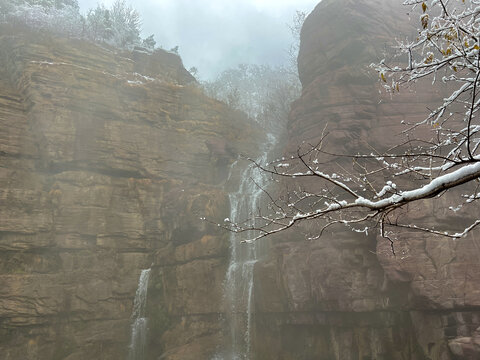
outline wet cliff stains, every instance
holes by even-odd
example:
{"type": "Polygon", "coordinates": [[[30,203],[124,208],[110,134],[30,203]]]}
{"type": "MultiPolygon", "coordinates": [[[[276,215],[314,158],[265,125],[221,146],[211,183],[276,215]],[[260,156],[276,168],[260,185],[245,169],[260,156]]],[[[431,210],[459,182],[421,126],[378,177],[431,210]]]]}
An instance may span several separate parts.
{"type": "Polygon", "coordinates": [[[241,154],[255,154],[262,133],[240,113],[230,111],[225,105],[204,96],[177,56],[161,50],[149,55],[138,51],[122,52],[73,39],[62,39],[43,35],[4,31],[0,38],[0,352],[4,360],[27,359],[121,359],[126,354],[129,338],[131,312],[140,270],[153,266],[153,295],[163,298],[155,309],[151,303],[153,328],[161,332],[151,351],[157,354],[167,350],[173,359],[177,349],[217,346],[219,336],[215,327],[202,339],[193,328],[211,327],[220,312],[221,286],[227,260],[224,237],[216,228],[200,220],[200,215],[219,220],[228,211],[228,198],[223,188],[230,164],[241,154]],[[174,335],[182,327],[185,334],[180,338],[174,335]]]}
{"type": "MultiPolygon", "coordinates": [[[[397,256],[393,255],[388,241],[373,235],[366,237],[337,227],[316,241],[308,241],[296,232],[285,233],[275,239],[276,245],[269,259],[256,265],[257,354],[261,359],[386,359],[390,360],[451,359],[480,359],[478,336],[480,326],[480,269],[478,263],[480,252],[475,233],[464,239],[454,241],[422,233],[401,231],[395,244],[397,256]]],[[[327,149],[335,153],[353,154],[374,148],[385,149],[395,143],[403,120],[422,120],[426,113],[426,105],[440,101],[442,90],[419,84],[415,90],[402,91],[391,98],[379,93],[378,75],[369,73],[368,64],[381,60],[395,36],[412,33],[413,28],[404,15],[406,11],[398,1],[362,0],[323,0],[307,18],[302,30],[299,69],[303,90],[301,98],[293,104],[285,147],[287,153],[295,150],[304,141],[315,143],[327,123],[329,133],[327,149]]],[[[412,205],[408,210],[412,217],[423,219],[431,224],[447,223],[448,198],[442,196],[440,208],[434,209],[422,203],[412,205]]],[[[323,165],[326,171],[343,160],[335,159],[323,165]]]]}

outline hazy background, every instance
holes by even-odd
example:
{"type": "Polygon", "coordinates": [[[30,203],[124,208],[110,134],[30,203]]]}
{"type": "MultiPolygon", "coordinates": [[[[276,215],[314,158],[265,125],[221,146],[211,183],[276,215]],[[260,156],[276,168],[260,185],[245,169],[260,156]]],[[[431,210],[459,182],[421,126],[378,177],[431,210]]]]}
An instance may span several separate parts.
{"type": "MultiPolygon", "coordinates": [[[[320,0],[240,0],[236,1],[220,0],[152,0],[128,1],[139,13],[142,19],[142,37],[154,34],[158,45],[168,50],[179,45],[179,52],[187,69],[195,65],[199,71],[199,78],[212,79],[220,72],[241,63],[280,65],[288,63],[287,51],[293,40],[287,24],[292,22],[296,10],[310,12],[320,0]]],[[[96,6],[99,0],[79,0],[82,13],[96,6]]],[[[99,1],[108,7],[114,0],[99,1]]]]}

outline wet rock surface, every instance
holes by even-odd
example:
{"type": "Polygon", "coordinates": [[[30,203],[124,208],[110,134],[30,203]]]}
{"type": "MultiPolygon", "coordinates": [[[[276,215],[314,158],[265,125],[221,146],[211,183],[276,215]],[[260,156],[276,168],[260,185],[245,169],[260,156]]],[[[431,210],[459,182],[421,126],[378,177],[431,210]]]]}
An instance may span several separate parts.
{"type": "Polygon", "coordinates": [[[204,216],[214,220],[223,218],[228,211],[228,198],[223,188],[231,163],[241,154],[254,154],[263,136],[244,116],[203,95],[176,55],[159,50],[153,54],[138,52],[119,52],[77,40],[5,31],[0,38],[0,356],[4,360],[31,359],[121,359],[127,355],[132,307],[140,270],[152,267],[150,312],[152,329],[157,332],[150,344],[150,357],[155,358],[165,351],[168,359],[187,359],[183,353],[213,352],[220,340],[219,315],[221,311],[222,285],[228,259],[226,235],[199,218],[204,216]]]}
{"type": "MultiPolygon", "coordinates": [[[[210,359],[223,344],[224,316],[223,286],[229,254],[227,235],[199,217],[204,216],[216,220],[225,218],[229,205],[224,186],[231,164],[239,154],[257,155],[264,136],[243,116],[204,96],[176,56],[169,53],[120,52],[79,41],[3,32],[0,38],[0,293],[0,358],[9,359],[122,359],[127,355],[133,301],[141,270],[152,267],[147,304],[149,328],[148,358],[173,360],[210,359]]],[[[310,359],[444,360],[480,358],[480,273],[477,234],[455,241],[416,232],[399,231],[393,255],[389,241],[371,234],[366,236],[334,228],[318,240],[307,240],[297,232],[284,233],[272,239],[271,255],[255,264],[253,348],[257,359],[305,360],[310,359]]],[[[401,121],[424,118],[426,105],[437,102],[443,91],[422,85],[391,98],[380,95],[376,75],[368,71],[369,64],[382,58],[385,45],[397,32],[409,33],[413,26],[403,21],[405,10],[394,0],[323,0],[307,19],[303,28],[299,67],[303,88],[302,97],[293,105],[284,152],[295,151],[304,140],[315,142],[328,122],[330,143],[337,153],[356,153],[372,146],[382,151],[397,140],[401,121]]],[[[411,205],[409,215],[430,224],[449,226],[448,197],[442,197],[435,208],[425,202],[411,205]]]]}
{"type": "MultiPolygon", "coordinates": [[[[298,232],[285,233],[273,240],[274,248],[270,258],[256,265],[256,348],[259,359],[473,359],[480,358],[477,345],[480,309],[480,273],[478,267],[480,252],[476,239],[478,232],[456,241],[429,234],[399,230],[395,243],[395,256],[388,241],[371,233],[367,236],[353,233],[339,227],[332,229],[318,240],[307,240],[298,232]]],[[[405,21],[407,9],[401,7],[400,2],[368,0],[358,1],[343,0],[331,1],[323,0],[305,21],[299,58],[299,71],[303,86],[302,97],[293,104],[288,130],[287,153],[294,151],[304,142],[315,144],[327,123],[329,132],[326,149],[337,154],[353,154],[374,149],[383,150],[398,142],[402,120],[413,121],[423,119],[427,112],[426,106],[441,100],[444,89],[422,84],[390,97],[379,93],[378,76],[367,69],[370,63],[381,60],[396,34],[412,34],[412,25],[405,21]]],[[[449,220],[449,197],[443,197],[433,205],[427,202],[416,203],[408,208],[408,216],[427,224],[441,226],[459,226],[449,220]]],[[[330,159],[324,169],[331,169],[343,160],[330,159]]],[[[476,215],[465,214],[465,224],[476,215]]]]}

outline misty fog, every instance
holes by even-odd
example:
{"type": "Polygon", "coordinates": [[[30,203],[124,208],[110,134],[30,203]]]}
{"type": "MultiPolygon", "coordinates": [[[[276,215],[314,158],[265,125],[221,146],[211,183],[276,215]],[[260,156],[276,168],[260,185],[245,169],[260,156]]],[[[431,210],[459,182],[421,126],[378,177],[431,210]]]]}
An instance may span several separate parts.
{"type": "Polygon", "coordinates": [[[479,184],[480,176],[480,1],[410,0],[141,0],[0,0],[0,360],[480,360],[479,184]]]}
{"type": "MultiPolygon", "coordinates": [[[[319,2],[310,0],[292,1],[261,1],[243,0],[227,1],[153,0],[131,2],[142,16],[142,36],[154,34],[159,45],[166,49],[177,46],[187,69],[194,67],[198,68],[200,77],[211,80],[222,71],[240,64],[263,64],[282,67],[288,61],[286,53],[293,39],[287,25],[290,24],[297,10],[308,12],[319,2]]],[[[79,4],[83,13],[96,6],[97,0],[80,0],[79,4]]]]}

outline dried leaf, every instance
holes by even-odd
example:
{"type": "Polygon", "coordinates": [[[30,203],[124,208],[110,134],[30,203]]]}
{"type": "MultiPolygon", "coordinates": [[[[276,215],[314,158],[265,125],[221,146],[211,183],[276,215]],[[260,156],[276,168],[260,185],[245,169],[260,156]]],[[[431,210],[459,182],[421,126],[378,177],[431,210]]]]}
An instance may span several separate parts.
{"type": "Polygon", "coordinates": [[[424,29],[428,28],[429,18],[428,14],[425,14],[421,16],[421,22],[424,29]]]}
{"type": "Polygon", "coordinates": [[[425,13],[427,9],[427,6],[424,1],[422,4],[422,9],[424,13],[425,13]]]}

